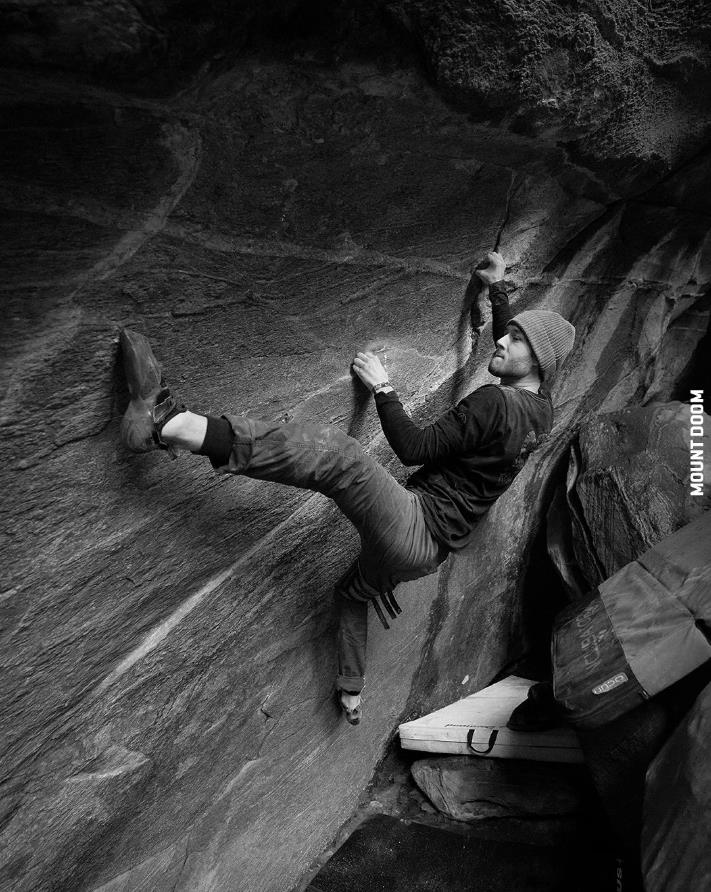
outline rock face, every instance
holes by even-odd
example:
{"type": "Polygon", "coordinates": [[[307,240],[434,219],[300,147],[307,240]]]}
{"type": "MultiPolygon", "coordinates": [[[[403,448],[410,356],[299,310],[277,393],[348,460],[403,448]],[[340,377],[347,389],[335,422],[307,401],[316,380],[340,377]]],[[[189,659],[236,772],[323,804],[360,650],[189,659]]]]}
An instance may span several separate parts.
{"type": "Polygon", "coordinates": [[[3,286],[1,452],[3,515],[0,834],[5,854],[0,872],[1,889],[288,890],[347,818],[399,720],[478,690],[526,650],[522,595],[528,557],[574,428],[586,413],[681,398],[678,383],[698,377],[695,355],[709,322],[708,156],[703,153],[642,195],[622,200],[558,147],[469,120],[443,103],[416,71],[350,56],[330,67],[306,54],[273,53],[211,71],[172,99],[159,101],[22,72],[7,72],[0,95],[8,152],[2,159],[3,286]],[[559,425],[480,526],[471,548],[398,594],[405,611],[389,634],[373,625],[365,723],[354,730],[342,723],[332,704],[334,622],[329,593],[358,546],[350,526],[323,497],[240,479],[217,479],[204,458],[127,455],[117,443],[118,424],[127,399],[117,348],[119,328],[126,324],[148,334],[179,397],[197,410],[327,420],[341,425],[403,479],[382,437],[368,396],[348,373],[355,348],[385,346],[391,375],[406,405],[422,423],[488,380],[489,325],[471,342],[465,293],[470,265],[496,244],[510,260],[515,309],[546,307],[562,311],[577,327],[576,347],[553,390],[559,425]]]}
{"type": "Polygon", "coordinates": [[[412,766],[412,773],[416,783],[440,811],[455,820],[474,821],[492,817],[530,817],[571,815],[580,809],[582,800],[581,772],[568,766],[510,760],[447,757],[416,760],[412,766]]]}
{"type": "Polygon", "coordinates": [[[701,887],[708,882],[711,866],[706,840],[709,834],[711,801],[709,795],[707,744],[711,723],[711,686],[707,686],[701,693],[691,709],[657,755],[648,770],[644,801],[644,819],[642,833],[642,863],[645,885],[651,892],[672,892],[701,887]]]}
{"type": "MultiPolygon", "coordinates": [[[[689,476],[690,458],[689,436],[690,420],[690,405],[681,403],[670,403],[592,416],[581,424],[576,449],[579,455],[579,468],[570,500],[575,509],[570,517],[573,534],[575,560],[588,579],[588,589],[612,576],[647,550],[709,509],[711,501],[708,493],[700,497],[692,495],[690,487],[680,488],[679,481],[689,476]]],[[[705,458],[705,480],[711,473],[711,418],[705,415],[704,436],[697,438],[705,458]]]]}
{"type": "Polygon", "coordinates": [[[475,4],[467,0],[449,0],[435,5],[424,0],[400,0],[393,5],[404,24],[414,32],[423,47],[436,83],[451,97],[479,114],[499,113],[522,129],[566,141],[573,154],[594,162],[601,175],[611,182],[620,178],[619,160],[643,160],[662,172],[687,154],[692,145],[703,146],[711,119],[711,98],[708,90],[711,74],[711,11],[689,0],[652,7],[615,0],[588,0],[575,4],[497,0],[475,4]]]}
{"type": "Polygon", "coordinates": [[[112,78],[143,90],[160,83],[162,89],[190,69],[277,32],[303,33],[310,28],[320,32],[323,50],[337,56],[342,41],[372,42],[372,32],[381,29],[384,18],[408,32],[424,57],[429,74],[445,95],[479,118],[501,119],[516,131],[532,134],[552,146],[561,141],[574,157],[593,164],[601,177],[614,187],[649,181],[667,172],[708,143],[711,121],[711,10],[697,0],[676,0],[652,6],[620,0],[585,0],[575,5],[548,0],[533,4],[519,0],[443,0],[435,5],[427,0],[337,0],[328,4],[313,0],[243,0],[238,4],[219,0],[167,0],[149,5],[143,0],[73,0],[68,4],[44,0],[0,0],[0,49],[10,64],[76,72],[104,83],[112,78]]]}
{"type": "Polygon", "coordinates": [[[20,0],[0,0],[0,16],[2,57],[10,64],[20,67],[31,66],[75,72],[102,81],[118,79],[127,84],[141,84],[147,79],[165,84],[160,71],[167,68],[173,78],[185,67],[194,67],[205,56],[215,52],[219,46],[240,46],[245,42],[249,29],[276,15],[286,17],[297,3],[281,0],[249,1],[232,4],[219,0],[199,3],[194,0],[165,0],[159,3],[147,3],[142,0],[72,0],[68,3],[41,0],[28,4],[20,0]]]}

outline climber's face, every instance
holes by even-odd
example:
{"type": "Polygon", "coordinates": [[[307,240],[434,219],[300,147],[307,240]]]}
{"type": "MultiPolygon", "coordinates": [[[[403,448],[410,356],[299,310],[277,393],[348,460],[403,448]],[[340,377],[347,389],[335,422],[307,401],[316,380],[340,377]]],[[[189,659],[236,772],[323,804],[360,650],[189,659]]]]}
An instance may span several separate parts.
{"type": "Polygon", "coordinates": [[[496,348],[489,363],[488,370],[491,374],[502,379],[503,383],[512,383],[526,377],[538,369],[537,363],[529,343],[522,330],[516,324],[508,323],[504,337],[496,341],[496,348]]]}

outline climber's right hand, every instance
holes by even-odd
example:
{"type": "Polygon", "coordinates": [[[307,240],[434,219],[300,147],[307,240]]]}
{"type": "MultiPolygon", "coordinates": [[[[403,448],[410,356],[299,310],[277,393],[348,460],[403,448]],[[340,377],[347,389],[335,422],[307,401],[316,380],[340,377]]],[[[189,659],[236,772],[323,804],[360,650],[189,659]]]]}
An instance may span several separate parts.
{"type": "Polygon", "coordinates": [[[485,256],[488,262],[486,267],[482,269],[476,268],[473,273],[483,282],[487,285],[504,280],[506,264],[502,255],[497,252],[490,252],[485,256]]]}

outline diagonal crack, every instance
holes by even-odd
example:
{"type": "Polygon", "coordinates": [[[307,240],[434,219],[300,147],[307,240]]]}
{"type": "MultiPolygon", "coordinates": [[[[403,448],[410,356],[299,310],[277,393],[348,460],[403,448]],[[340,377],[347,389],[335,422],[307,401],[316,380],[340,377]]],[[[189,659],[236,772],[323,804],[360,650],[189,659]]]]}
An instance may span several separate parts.
{"type": "Polygon", "coordinates": [[[185,842],[185,850],[183,854],[182,862],[175,876],[175,881],[170,892],[176,892],[177,889],[180,883],[189,858],[192,853],[190,845],[192,832],[188,832],[185,842]]]}
{"type": "Polygon", "coordinates": [[[108,255],[98,262],[89,272],[75,293],[91,282],[104,280],[110,277],[140,249],[146,241],[165,228],[169,216],[191,186],[199,168],[201,151],[201,141],[198,134],[179,125],[165,130],[165,143],[171,152],[180,170],[179,176],[168,191],[150,212],[139,227],[129,232],[121,238],[108,255]]]}
{"type": "Polygon", "coordinates": [[[505,211],[503,219],[498,231],[495,242],[494,251],[498,252],[501,240],[504,230],[508,224],[510,217],[512,200],[518,187],[517,180],[517,175],[515,171],[511,171],[511,177],[507,194],[505,211]]]}

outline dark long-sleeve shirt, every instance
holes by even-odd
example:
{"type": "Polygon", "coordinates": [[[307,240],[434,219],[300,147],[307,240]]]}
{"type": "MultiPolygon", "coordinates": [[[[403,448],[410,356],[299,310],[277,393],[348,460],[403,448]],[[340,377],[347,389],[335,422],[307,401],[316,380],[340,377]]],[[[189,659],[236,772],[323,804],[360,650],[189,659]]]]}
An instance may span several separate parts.
{"type": "MultiPolygon", "coordinates": [[[[376,404],[383,430],[393,450],[406,466],[422,466],[407,480],[407,487],[419,493],[428,526],[434,537],[448,548],[454,550],[464,547],[470,539],[476,522],[510,484],[530,453],[551,429],[553,413],[550,397],[516,387],[491,384],[479,388],[429,426],[420,428],[412,422],[394,391],[376,394],[376,404]]],[[[497,284],[490,289],[493,314],[493,332],[495,341],[502,336],[511,315],[506,291],[497,284]]]]}

